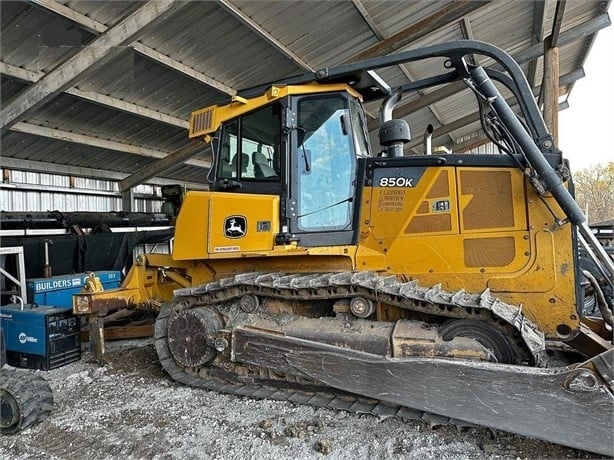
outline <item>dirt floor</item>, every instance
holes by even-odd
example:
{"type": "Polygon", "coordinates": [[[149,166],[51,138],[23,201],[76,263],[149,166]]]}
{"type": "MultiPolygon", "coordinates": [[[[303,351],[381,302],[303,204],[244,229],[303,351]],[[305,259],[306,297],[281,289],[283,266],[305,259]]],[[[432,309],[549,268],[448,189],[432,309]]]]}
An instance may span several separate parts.
{"type": "Polygon", "coordinates": [[[158,363],[152,340],[107,342],[108,366],[98,367],[85,345],[81,361],[42,374],[51,383],[55,399],[54,410],[49,418],[40,424],[15,436],[0,436],[0,458],[7,459],[322,459],[445,459],[604,458],[585,452],[510,434],[474,428],[459,430],[450,426],[431,428],[427,423],[355,414],[280,402],[256,400],[185,387],[170,380],[158,363]]]}

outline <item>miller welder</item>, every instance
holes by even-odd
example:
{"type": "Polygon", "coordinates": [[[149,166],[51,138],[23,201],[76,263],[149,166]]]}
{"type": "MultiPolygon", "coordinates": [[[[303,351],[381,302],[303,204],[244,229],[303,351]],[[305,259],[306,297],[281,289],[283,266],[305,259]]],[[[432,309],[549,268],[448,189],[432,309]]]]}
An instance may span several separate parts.
{"type": "Polygon", "coordinates": [[[13,303],[0,307],[0,325],[3,330],[6,348],[6,360],[9,365],[16,367],[45,370],[56,368],[80,359],[81,351],[79,336],[80,325],[78,319],[72,312],[72,308],[47,306],[32,304],[13,303]]]}

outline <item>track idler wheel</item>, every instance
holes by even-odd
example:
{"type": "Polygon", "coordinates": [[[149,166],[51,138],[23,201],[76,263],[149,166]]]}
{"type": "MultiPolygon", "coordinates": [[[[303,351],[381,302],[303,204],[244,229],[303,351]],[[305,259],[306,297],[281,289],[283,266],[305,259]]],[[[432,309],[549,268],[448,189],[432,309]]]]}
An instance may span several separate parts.
{"type": "Polygon", "coordinates": [[[167,328],[167,338],[169,350],[172,357],[181,367],[200,367],[209,364],[216,356],[215,340],[217,332],[223,327],[223,321],[218,313],[207,307],[200,307],[182,311],[169,318],[167,328]]]}
{"type": "Polygon", "coordinates": [[[444,340],[451,340],[455,337],[463,337],[475,340],[492,352],[494,360],[499,363],[510,364],[517,364],[517,356],[505,335],[499,330],[482,321],[467,319],[460,319],[445,322],[439,332],[444,340]]]}

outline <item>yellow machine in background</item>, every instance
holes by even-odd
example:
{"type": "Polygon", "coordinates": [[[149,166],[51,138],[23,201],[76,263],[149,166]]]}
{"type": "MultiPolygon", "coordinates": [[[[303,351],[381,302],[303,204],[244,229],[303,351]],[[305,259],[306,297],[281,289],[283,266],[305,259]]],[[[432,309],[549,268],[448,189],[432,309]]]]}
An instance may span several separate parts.
{"type": "Polygon", "coordinates": [[[162,367],[177,381],[214,390],[341,408],[357,407],[374,414],[399,414],[409,408],[610,455],[613,447],[602,443],[614,433],[612,382],[612,262],[595,240],[564,182],[568,179],[561,154],[554,146],[519,67],[501,50],[479,42],[463,41],[416,50],[290,78],[243,92],[229,102],[193,112],[189,136],[211,142],[214,159],[210,192],[187,192],[177,219],[171,254],[142,254],[119,290],[83,293],[73,299],[77,313],[103,312],[122,307],[151,308],[163,304],[155,326],[156,346],[162,367]],[[475,94],[483,128],[499,147],[502,155],[452,154],[403,156],[403,144],[409,141],[409,126],[391,116],[401,94],[462,79],[475,94]],[[437,57],[447,59],[444,73],[392,90],[373,74],[374,69],[437,57]],[[379,138],[383,151],[372,150],[363,104],[381,98],[379,138]],[[493,58],[506,73],[467,65],[463,57],[475,53],[493,58]],[[512,111],[489,76],[504,84],[519,100],[520,120],[512,111]],[[583,275],[578,249],[579,240],[585,242],[597,273],[583,275]],[[588,315],[584,302],[587,295],[596,295],[601,313],[588,315]]]}

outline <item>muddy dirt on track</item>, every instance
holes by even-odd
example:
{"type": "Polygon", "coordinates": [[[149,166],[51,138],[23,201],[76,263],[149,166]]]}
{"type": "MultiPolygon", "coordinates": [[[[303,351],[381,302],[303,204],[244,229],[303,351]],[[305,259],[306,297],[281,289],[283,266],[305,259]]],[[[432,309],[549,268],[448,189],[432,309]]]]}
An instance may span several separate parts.
{"type": "Polygon", "coordinates": [[[450,426],[431,428],[427,423],[355,414],[280,402],[256,400],[185,387],[170,380],[159,365],[152,340],[107,342],[107,366],[98,367],[86,347],[81,361],[42,374],[51,384],[55,399],[54,409],[50,417],[40,424],[14,436],[0,436],[0,459],[264,459],[435,459],[604,458],[585,452],[510,434],[475,428],[460,430],[450,426]]]}

